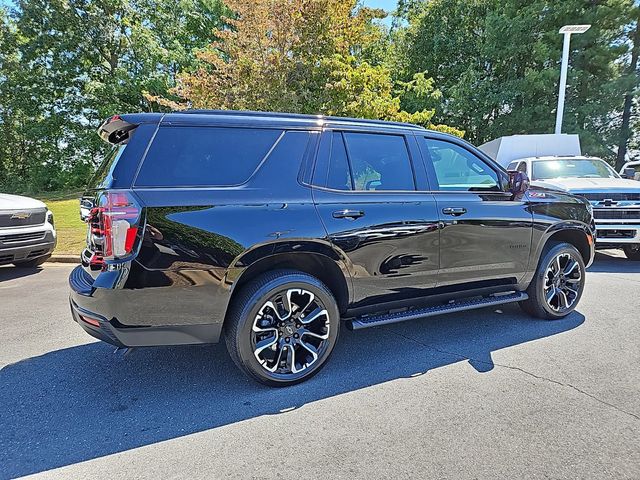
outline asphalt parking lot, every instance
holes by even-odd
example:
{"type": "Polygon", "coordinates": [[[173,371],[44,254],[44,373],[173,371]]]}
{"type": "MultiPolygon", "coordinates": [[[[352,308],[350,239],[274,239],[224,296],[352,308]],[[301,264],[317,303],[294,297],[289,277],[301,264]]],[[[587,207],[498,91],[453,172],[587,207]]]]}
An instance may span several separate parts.
{"type": "Polygon", "coordinates": [[[562,321],[546,322],[528,318],[515,306],[445,316],[355,332],[344,331],[328,366],[313,380],[287,389],[267,389],[246,379],[230,362],[223,345],[211,346],[138,349],[125,356],[88,336],[70,320],[66,278],[72,266],[47,264],[40,271],[0,267],[0,479],[34,474],[49,478],[519,478],[640,478],[640,264],[627,261],[616,253],[599,254],[588,275],[586,291],[577,312],[562,321]]]}

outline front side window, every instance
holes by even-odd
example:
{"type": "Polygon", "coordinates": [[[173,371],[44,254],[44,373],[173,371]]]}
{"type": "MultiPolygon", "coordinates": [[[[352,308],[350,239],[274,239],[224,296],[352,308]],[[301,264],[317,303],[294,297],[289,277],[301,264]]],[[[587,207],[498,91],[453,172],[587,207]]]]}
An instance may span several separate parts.
{"type": "Polygon", "coordinates": [[[400,191],[415,190],[413,172],[406,144],[403,136],[394,135],[344,132],[344,137],[351,166],[351,171],[353,178],[354,189],[361,191],[400,191]]]}
{"type": "Polygon", "coordinates": [[[241,184],[249,179],[278,139],[283,131],[272,129],[230,128],[220,127],[176,127],[160,127],[136,179],[136,186],[164,187],[175,186],[228,186],[241,184]]]}
{"type": "Polygon", "coordinates": [[[477,156],[457,145],[449,142],[425,138],[423,139],[433,165],[439,190],[452,191],[500,191],[499,181],[497,172],[477,156]]]}

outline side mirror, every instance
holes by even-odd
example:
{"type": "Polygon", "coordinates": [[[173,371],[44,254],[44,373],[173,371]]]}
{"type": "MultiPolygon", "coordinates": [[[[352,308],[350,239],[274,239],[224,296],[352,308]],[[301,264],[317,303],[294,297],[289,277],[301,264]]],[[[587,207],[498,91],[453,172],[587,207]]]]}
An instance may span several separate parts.
{"type": "Polygon", "coordinates": [[[508,170],[509,180],[509,190],[513,195],[514,199],[520,199],[529,188],[530,184],[528,176],[524,172],[520,172],[515,170],[508,170]]]}
{"type": "Polygon", "coordinates": [[[622,176],[625,178],[632,179],[634,179],[636,171],[635,170],[633,167],[628,167],[624,169],[623,172],[622,176]]]}

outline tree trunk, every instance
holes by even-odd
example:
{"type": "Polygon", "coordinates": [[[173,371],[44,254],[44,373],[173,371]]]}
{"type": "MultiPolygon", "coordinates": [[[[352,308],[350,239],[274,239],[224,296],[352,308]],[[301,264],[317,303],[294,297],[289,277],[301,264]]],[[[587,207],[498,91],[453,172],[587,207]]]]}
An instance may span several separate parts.
{"type": "MultiPolygon", "coordinates": [[[[633,103],[634,90],[637,86],[637,78],[633,84],[633,88],[626,92],[624,99],[619,145],[617,154],[616,165],[616,170],[620,170],[624,164],[629,140],[631,136],[630,122],[633,103]]],[[[638,61],[640,52],[640,6],[636,11],[637,15],[635,30],[631,38],[633,43],[629,68],[629,75],[637,76],[638,61]]]]}

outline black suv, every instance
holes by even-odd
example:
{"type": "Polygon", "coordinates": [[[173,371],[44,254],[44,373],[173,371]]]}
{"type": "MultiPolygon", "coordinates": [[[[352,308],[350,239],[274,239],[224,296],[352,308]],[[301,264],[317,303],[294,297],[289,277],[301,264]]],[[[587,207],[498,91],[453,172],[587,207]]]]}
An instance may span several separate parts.
{"type": "Polygon", "coordinates": [[[103,124],[98,133],[114,146],[82,200],[89,231],[81,265],[70,274],[72,316],[89,334],[119,347],[213,343],[223,337],[234,362],[252,378],[270,385],[289,385],[313,376],[327,361],[337,341],[341,324],[356,329],[517,301],[529,314],[546,319],[562,318],[574,310],[583,292],[586,266],[594,259],[594,233],[591,207],[585,199],[555,191],[535,189],[514,193],[509,173],[466,141],[409,124],[289,114],[223,111],[188,111],[168,114],[134,114],[114,116],[103,124]]]}

